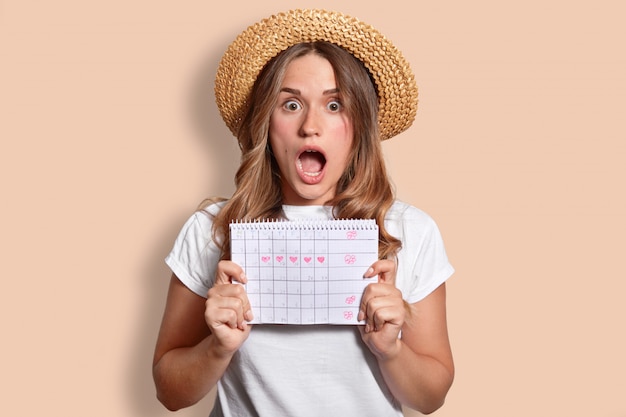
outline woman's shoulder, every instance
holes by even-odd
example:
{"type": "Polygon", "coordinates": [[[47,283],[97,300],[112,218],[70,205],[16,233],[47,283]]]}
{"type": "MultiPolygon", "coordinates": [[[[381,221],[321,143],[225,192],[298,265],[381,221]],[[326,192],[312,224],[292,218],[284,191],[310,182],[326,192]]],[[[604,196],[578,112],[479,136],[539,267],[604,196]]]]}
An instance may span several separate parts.
{"type": "Polygon", "coordinates": [[[433,218],[426,212],[412,205],[405,202],[396,200],[387,213],[385,217],[385,226],[392,235],[401,236],[404,240],[411,236],[420,239],[425,236],[430,236],[438,233],[438,226],[433,218]]]}
{"type": "Polygon", "coordinates": [[[188,217],[182,230],[187,234],[193,231],[202,235],[206,235],[206,232],[211,230],[214,219],[227,202],[225,201],[210,201],[206,200],[188,217]]]}
{"type": "Polygon", "coordinates": [[[388,211],[385,217],[386,221],[411,221],[429,223],[433,221],[430,215],[429,215],[424,211],[412,205],[400,200],[395,200],[393,204],[388,211]]]}
{"type": "Polygon", "coordinates": [[[194,214],[204,214],[213,217],[217,215],[226,204],[229,201],[225,199],[206,199],[201,203],[197,209],[194,214]]]}

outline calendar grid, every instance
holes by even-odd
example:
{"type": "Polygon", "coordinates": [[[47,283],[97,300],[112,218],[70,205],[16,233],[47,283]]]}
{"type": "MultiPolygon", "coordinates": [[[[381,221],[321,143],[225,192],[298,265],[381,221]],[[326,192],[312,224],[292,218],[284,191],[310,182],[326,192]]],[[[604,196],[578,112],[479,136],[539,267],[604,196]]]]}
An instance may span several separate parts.
{"type": "Polygon", "coordinates": [[[293,222],[285,221],[275,222],[232,223],[230,228],[232,260],[242,266],[246,272],[248,282],[245,286],[255,318],[251,323],[292,324],[358,324],[356,319],[361,296],[366,286],[378,278],[363,279],[363,275],[367,269],[377,258],[378,227],[373,220],[327,220],[329,221],[293,222]]]}

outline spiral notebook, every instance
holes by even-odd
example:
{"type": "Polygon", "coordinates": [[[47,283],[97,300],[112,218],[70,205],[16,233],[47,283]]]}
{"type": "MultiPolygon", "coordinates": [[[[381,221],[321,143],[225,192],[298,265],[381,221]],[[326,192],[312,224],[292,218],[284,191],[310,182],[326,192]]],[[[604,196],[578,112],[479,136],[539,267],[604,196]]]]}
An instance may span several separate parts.
{"type": "Polygon", "coordinates": [[[371,219],[352,220],[268,221],[230,223],[231,259],[244,269],[248,281],[245,286],[254,316],[253,324],[360,324],[357,319],[362,294],[367,284],[377,281],[377,277],[362,278],[366,271],[378,258],[378,225],[371,219]]]}

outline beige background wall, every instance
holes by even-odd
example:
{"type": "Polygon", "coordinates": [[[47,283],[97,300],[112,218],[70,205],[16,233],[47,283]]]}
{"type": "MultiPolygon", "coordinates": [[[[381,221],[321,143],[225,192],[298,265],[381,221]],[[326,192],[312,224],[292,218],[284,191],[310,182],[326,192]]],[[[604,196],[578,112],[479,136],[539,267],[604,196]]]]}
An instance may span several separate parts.
{"type": "MultiPolygon", "coordinates": [[[[229,195],[238,155],[235,145],[218,116],[212,98],[212,81],[217,61],[229,41],[244,27],[269,14],[296,6],[318,6],[342,10],[376,26],[399,46],[414,67],[420,89],[420,109],[414,127],[384,146],[399,196],[429,212],[439,223],[457,273],[449,284],[449,319],[458,372],[447,403],[437,416],[626,416],[625,304],[626,164],[626,45],[625,8],[620,0],[436,1],[263,1],[215,2],[191,0],[172,2],[139,0],[77,1],[0,0],[0,174],[1,194],[0,239],[3,273],[0,309],[2,415],[168,416],[155,400],[149,367],[169,275],[162,261],[183,221],[205,195],[229,195]]],[[[206,417],[210,399],[178,416],[206,417]]]]}

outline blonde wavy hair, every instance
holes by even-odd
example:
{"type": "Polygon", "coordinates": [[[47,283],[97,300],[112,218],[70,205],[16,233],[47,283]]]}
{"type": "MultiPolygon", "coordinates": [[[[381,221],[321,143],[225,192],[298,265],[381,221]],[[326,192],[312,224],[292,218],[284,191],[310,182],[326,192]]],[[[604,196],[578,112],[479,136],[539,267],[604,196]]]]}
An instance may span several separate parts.
{"type": "Polygon", "coordinates": [[[379,255],[381,259],[394,256],[401,247],[401,242],[387,232],[384,226],[385,215],[393,203],[395,197],[385,166],[377,122],[378,96],[374,84],[362,62],[341,47],[327,42],[317,41],[297,44],[282,52],[267,63],[259,75],[252,90],[246,113],[237,135],[242,154],[240,166],[235,177],[236,190],[230,199],[208,199],[201,204],[200,210],[217,201],[226,201],[224,206],[214,218],[213,227],[213,239],[220,247],[223,259],[230,259],[229,224],[234,220],[280,219],[285,217],[282,208],[281,174],[272,153],[268,137],[270,118],[275,107],[287,66],[294,60],[308,54],[315,53],[328,60],[334,69],[336,82],[349,118],[353,124],[354,138],[348,165],[337,185],[337,194],[325,204],[333,207],[333,217],[338,218],[356,218],[375,219],[379,227],[379,255]]]}

